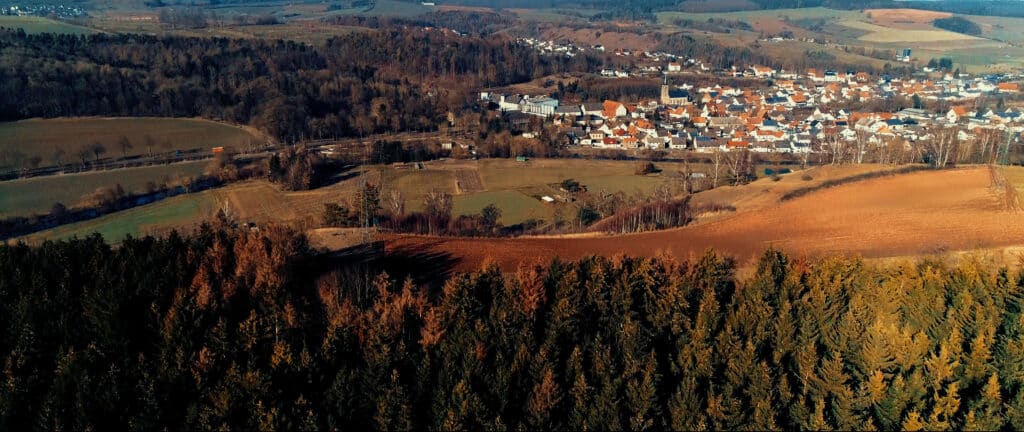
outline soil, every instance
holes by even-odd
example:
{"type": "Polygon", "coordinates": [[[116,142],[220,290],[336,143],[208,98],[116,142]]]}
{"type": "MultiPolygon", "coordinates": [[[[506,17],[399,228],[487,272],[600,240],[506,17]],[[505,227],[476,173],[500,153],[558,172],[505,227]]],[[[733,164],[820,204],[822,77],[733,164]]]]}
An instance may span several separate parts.
{"type": "Polygon", "coordinates": [[[731,216],[679,229],[619,236],[497,239],[442,238],[406,235],[391,235],[384,238],[388,253],[429,250],[433,254],[446,257],[456,271],[473,271],[489,260],[504,268],[543,263],[557,257],[570,260],[593,255],[613,256],[619,254],[649,256],[666,253],[681,259],[696,258],[709,248],[747,263],[771,246],[796,255],[852,254],[875,258],[942,253],[965,250],[1024,245],[1024,214],[1005,209],[1005,196],[992,188],[991,175],[986,167],[955,170],[931,171],[874,179],[824,190],[771,206],[736,213],[731,216]]]}

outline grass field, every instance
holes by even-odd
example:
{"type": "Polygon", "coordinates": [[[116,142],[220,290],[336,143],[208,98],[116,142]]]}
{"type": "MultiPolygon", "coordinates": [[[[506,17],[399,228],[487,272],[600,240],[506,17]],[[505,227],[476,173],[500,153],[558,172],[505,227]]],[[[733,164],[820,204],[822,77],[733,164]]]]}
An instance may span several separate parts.
{"type": "Polygon", "coordinates": [[[83,196],[103,187],[112,187],[119,184],[128,192],[142,192],[149,181],[159,184],[175,178],[202,174],[207,161],[200,161],[115,170],[41,177],[12,181],[0,182],[0,218],[12,216],[24,216],[49,212],[53,204],[60,202],[69,208],[79,201],[83,196]]]}
{"type": "Polygon", "coordinates": [[[550,220],[553,209],[550,205],[543,204],[537,199],[516,191],[498,191],[494,192],[484,192],[454,197],[453,213],[468,215],[477,214],[490,203],[495,205],[503,211],[501,221],[506,225],[518,223],[530,219],[550,220]]]}
{"type": "Polygon", "coordinates": [[[62,118],[58,119],[33,119],[14,122],[0,123],[0,151],[19,151],[28,157],[39,156],[43,165],[51,165],[57,162],[55,155],[59,149],[62,153],[60,163],[72,163],[80,160],[77,154],[84,146],[96,142],[100,143],[107,149],[103,157],[122,157],[122,148],[117,144],[121,136],[127,137],[133,146],[126,154],[130,156],[148,154],[150,150],[156,153],[175,150],[208,149],[217,146],[243,148],[258,139],[243,128],[210,121],[192,119],[138,118],[62,118]],[[151,150],[146,144],[146,136],[152,137],[154,146],[151,150]]]}
{"type": "Polygon", "coordinates": [[[31,235],[25,239],[30,242],[64,239],[75,237],[84,237],[96,232],[100,233],[105,239],[113,243],[119,242],[127,235],[139,236],[152,233],[161,233],[173,228],[189,229],[200,221],[210,219],[219,207],[212,190],[196,194],[176,197],[150,205],[135,208],[114,214],[91,220],[63,226],[31,235]]]}
{"type": "MultiPolygon", "coordinates": [[[[534,159],[524,163],[509,160],[443,161],[426,163],[423,170],[397,169],[391,166],[369,167],[368,181],[381,185],[384,198],[392,190],[401,190],[408,211],[422,211],[424,198],[432,189],[454,194],[454,213],[459,214],[475,214],[488,204],[495,203],[503,211],[502,224],[511,225],[530,219],[551,220],[555,206],[562,206],[567,215],[574,211],[571,204],[543,204],[538,197],[559,194],[558,183],[567,178],[575,178],[595,192],[648,193],[664,181],[665,177],[633,175],[638,163],[630,161],[601,161],[558,159],[534,159]],[[475,169],[483,181],[482,192],[459,195],[456,186],[456,172],[475,169]]],[[[311,191],[287,192],[265,181],[250,181],[176,199],[209,201],[228,208],[237,220],[261,223],[275,222],[296,223],[306,227],[318,225],[325,203],[350,202],[361,182],[359,176],[353,176],[337,183],[311,191]]],[[[144,223],[140,223],[138,214],[148,214],[147,208],[167,205],[160,202],[102,218],[102,227],[109,232],[122,225],[117,221],[123,215],[131,220],[123,225],[133,229],[158,229],[164,226],[179,226],[189,213],[176,212],[164,225],[160,217],[147,217],[144,223]]],[[[666,172],[681,169],[678,163],[657,163],[666,172]]],[[[95,221],[74,229],[74,233],[85,232],[100,221],[95,221]]],[[[48,209],[51,199],[39,199],[34,205],[48,209]]],[[[209,215],[203,212],[192,212],[196,222],[209,215]]],[[[161,210],[157,215],[164,214],[168,210],[161,210]]]]}
{"type": "Polygon", "coordinates": [[[96,33],[97,31],[89,28],[62,22],[43,17],[31,16],[0,16],[0,27],[15,28],[21,28],[27,33],[31,34],[44,33],[59,33],[79,35],[96,33]]]}

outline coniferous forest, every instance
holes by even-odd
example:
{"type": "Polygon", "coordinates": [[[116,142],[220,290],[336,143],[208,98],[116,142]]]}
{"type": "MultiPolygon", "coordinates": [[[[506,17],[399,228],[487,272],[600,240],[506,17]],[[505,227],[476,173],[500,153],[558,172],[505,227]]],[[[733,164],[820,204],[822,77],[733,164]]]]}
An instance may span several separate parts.
{"type": "Polygon", "coordinates": [[[371,271],[315,254],[302,236],[283,229],[242,230],[215,223],[190,234],[126,240],[113,248],[97,236],[72,241],[0,247],[0,351],[3,373],[0,389],[0,430],[379,429],[566,430],[821,429],[1024,429],[1024,280],[1013,271],[992,269],[968,259],[954,266],[933,260],[881,268],[853,258],[800,259],[767,250],[749,276],[737,277],[736,264],[711,252],[689,263],[666,258],[593,258],[508,271],[487,267],[437,283],[371,271]]]}

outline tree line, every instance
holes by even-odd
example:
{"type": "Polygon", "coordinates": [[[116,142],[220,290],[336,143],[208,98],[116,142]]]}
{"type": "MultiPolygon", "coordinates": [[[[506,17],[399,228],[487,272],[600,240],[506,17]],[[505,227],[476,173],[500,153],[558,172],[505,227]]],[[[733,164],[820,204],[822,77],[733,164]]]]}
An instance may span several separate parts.
{"type": "Polygon", "coordinates": [[[216,222],[190,234],[126,239],[115,249],[98,237],[0,248],[0,338],[4,383],[0,388],[0,427],[7,429],[411,429],[674,429],[823,429],[988,430],[1024,428],[1024,320],[1024,281],[1018,273],[968,259],[954,265],[931,259],[883,267],[852,258],[802,259],[767,250],[748,277],[737,276],[735,262],[710,252],[689,262],[668,258],[588,258],[573,262],[556,261],[505,272],[491,265],[432,285],[318,258],[301,235],[269,226],[259,231],[233,229],[216,222]]]}

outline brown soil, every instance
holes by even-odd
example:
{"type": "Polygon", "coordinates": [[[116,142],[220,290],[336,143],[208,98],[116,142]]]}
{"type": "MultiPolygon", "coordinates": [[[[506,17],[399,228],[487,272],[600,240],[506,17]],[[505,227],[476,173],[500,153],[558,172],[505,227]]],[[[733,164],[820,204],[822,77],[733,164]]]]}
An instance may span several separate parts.
{"type": "Polygon", "coordinates": [[[457,189],[460,194],[465,194],[484,191],[485,189],[482,177],[478,171],[474,169],[457,169],[455,173],[457,185],[457,189]]]}
{"type": "Polygon", "coordinates": [[[811,194],[763,209],[741,212],[723,219],[674,230],[608,237],[486,239],[438,238],[394,234],[385,238],[388,252],[428,250],[433,253],[450,257],[457,271],[475,270],[488,259],[506,268],[514,268],[520,265],[545,262],[553,258],[576,259],[591,255],[613,256],[617,254],[648,256],[666,252],[682,259],[696,257],[709,247],[747,263],[771,246],[797,255],[840,254],[857,254],[870,258],[905,256],[1018,245],[1024,244],[1024,214],[1004,211],[1004,196],[992,191],[990,174],[984,167],[950,171],[923,172],[844,185],[811,194]]]}
{"type": "Polygon", "coordinates": [[[871,9],[864,12],[870,14],[872,23],[878,25],[897,29],[918,30],[926,30],[933,29],[932,22],[936,19],[951,17],[951,13],[911,9],[871,9]]]}

